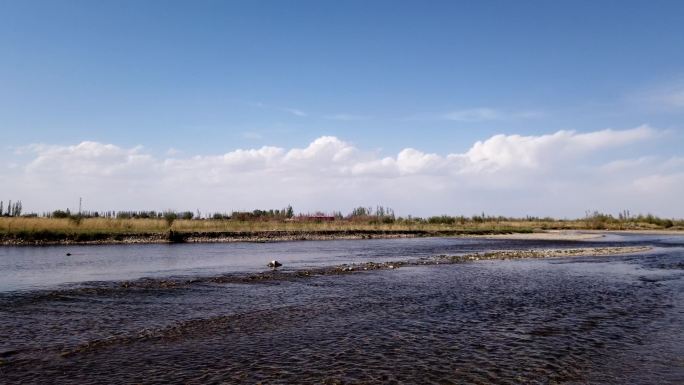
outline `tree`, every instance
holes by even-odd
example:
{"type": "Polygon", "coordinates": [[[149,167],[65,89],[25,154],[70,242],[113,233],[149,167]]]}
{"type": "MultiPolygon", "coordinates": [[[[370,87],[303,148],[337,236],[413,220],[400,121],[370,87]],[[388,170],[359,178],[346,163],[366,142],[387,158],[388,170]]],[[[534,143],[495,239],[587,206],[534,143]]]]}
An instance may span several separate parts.
{"type": "Polygon", "coordinates": [[[51,216],[54,218],[67,218],[71,215],[70,214],[67,209],[67,211],[60,210],[56,210],[52,212],[51,216]]]}
{"type": "Polygon", "coordinates": [[[184,211],[186,212],[182,212],[176,215],[178,217],[181,219],[186,220],[191,220],[194,216],[194,214],[193,213],[189,211],[184,211]]]}
{"type": "Polygon", "coordinates": [[[354,209],[353,209],[350,215],[352,217],[364,217],[370,215],[370,210],[365,208],[365,207],[360,206],[354,209]]]}
{"type": "Polygon", "coordinates": [[[292,218],[294,216],[294,212],[292,206],[290,205],[288,205],[286,211],[286,217],[288,218],[292,218]]]}
{"type": "Polygon", "coordinates": [[[177,215],[175,212],[171,211],[166,211],[165,213],[164,211],[163,217],[165,220],[168,226],[170,227],[172,226],[174,221],[177,219],[177,215]]]}
{"type": "Polygon", "coordinates": [[[0,201],[0,216],[4,215],[3,214],[3,206],[4,202],[2,201],[0,201]]]}

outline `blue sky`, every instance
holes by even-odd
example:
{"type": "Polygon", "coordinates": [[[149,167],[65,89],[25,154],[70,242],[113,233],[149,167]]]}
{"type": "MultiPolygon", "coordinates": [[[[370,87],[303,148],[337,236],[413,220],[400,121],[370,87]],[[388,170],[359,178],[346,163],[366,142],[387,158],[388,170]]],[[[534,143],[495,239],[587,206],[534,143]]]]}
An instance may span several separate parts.
{"type": "MultiPolygon", "coordinates": [[[[565,129],[585,134],[606,129],[627,130],[646,124],[658,132],[658,139],[641,141],[593,155],[593,165],[626,158],[655,157],[665,159],[682,156],[684,104],[684,4],[680,1],[481,1],[473,2],[441,1],[95,1],[0,1],[0,132],[5,153],[0,159],[13,169],[27,166],[36,155],[15,150],[31,145],[74,146],[86,140],[130,149],[140,145],[149,156],[209,156],[270,145],[286,149],[303,148],[322,136],[332,136],[379,157],[394,156],[408,147],[442,155],[465,153],[477,142],[497,135],[546,136],[565,129]]],[[[38,207],[62,202],[41,202],[38,207]]],[[[382,192],[370,199],[383,200],[382,192]]]]}

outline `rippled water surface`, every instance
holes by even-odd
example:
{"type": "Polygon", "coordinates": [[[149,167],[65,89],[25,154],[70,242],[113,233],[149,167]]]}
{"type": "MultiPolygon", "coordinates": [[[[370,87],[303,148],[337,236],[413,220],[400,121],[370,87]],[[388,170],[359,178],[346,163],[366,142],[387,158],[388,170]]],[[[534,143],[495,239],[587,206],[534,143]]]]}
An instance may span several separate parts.
{"type": "Polygon", "coordinates": [[[494,241],[481,239],[420,239],[232,244],[17,248],[0,248],[0,383],[409,383],[582,384],[587,383],[684,384],[684,244],[681,237],[615,236],[589,242],[494,241]],[[170,276],[201,277],[224,274],[249,274],[261,270],[268,259],[284,260],[286,270],[364,261],[398,260],[415,257],[501,249],[551,248],[635,244],[654,245],[650,252],[621,256],[472,262],[460,264],[415,267],[293,279],[274,279],[244,284],[200,280],[177,286],[143,285],[127,287],[119,281],[147,277],[161,283],[170,276]]]}

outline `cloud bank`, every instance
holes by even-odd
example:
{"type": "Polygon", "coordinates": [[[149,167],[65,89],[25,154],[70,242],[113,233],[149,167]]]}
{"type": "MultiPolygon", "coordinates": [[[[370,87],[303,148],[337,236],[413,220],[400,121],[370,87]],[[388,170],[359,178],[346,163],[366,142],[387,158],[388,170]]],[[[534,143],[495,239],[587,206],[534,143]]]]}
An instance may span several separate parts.
{"type": "Polygon", "coordinates": [[[486,213],[508,215],[549,215],[577,218],[589,210],[653,212],[660,215],[684,217],[684,208],[678,201],[684,194],[684,156],[665,159],[647,154],[632,158],[619,156],[645,141],[659,141],[662,133],[646,125],[631,129],[588,132],[562,131],[539,136],[497,135],[475,143],[462,153],[436,154],[408,147],[393,155],[383,157],[333,136],[319,137],[304,147],[288,149],[270,146],[252,149],[239,149],[217,155],[177,156],[170,152],[163,157],[154,156],[142,147],[125,148],[112,144],[87,141],[72,145],[30,145],[22,149],[22,155],[7,163],[0,173],[4,199],[23,199],[25,209],[40,211],[74,206],[82,196],[87,208],[95,210],[118,209],[198,209],[204,212],[280,207],[290,204],[300,211],[348,210],[355,206],[381,204],[392,207],[400,214],[429,215],[486,213]]]}

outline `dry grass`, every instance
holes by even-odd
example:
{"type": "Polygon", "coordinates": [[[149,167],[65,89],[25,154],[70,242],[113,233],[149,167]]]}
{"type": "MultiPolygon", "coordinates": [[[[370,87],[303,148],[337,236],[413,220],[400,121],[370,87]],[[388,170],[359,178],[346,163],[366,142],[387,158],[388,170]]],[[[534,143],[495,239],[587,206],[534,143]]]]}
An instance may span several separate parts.
{"type": "MultiPolygon", "coordinates": [[[[578,230],[595,228],[591,222],[581,220],[561,221],[517,221],[513,220],[457,223],[452,225],[411,222],[380,223],[347,221],[323,222],[247,221],[219,220],[175,220],[170,228],[164,219],[128,219],[84,218],[80,222],[72,219],[42,218],[21,218],[0,217],[0,233],[8,234],[45,232],[64,233],[82,233],[131,234],[162,233],[171,230],[183,232],[244,232],[267,231],[319,231],[323,230],[338,231],[351,230],[438,231],[461,230],[498,230],[573,229],[578,230]]],[[[603,226],[608,230],[641,229],[657,229],[658,226],[645,223],[627,224],[619,223],[603,226]]]]}
{"type": "Polygon", "coordinates": [[[123,234],[156,233],[166,232],[170,229],[183,232],[238,232],[271,231],[357,230],[424,230],[428,231],[474,229],[531,228],[531,222],[492,222],[459,224],[453,225],[418,223],[380,223],[343,221],[329,222],[296,222],[274,221],[243,221],[221,220],[175,220],[170,228],[164,219],[126,219],[84,218],[80,222],[70,219],[42,218],[14,218],[2,217],[0,221],[0,233],[34,232],[45,231],[68,233],[100,233],[123,234]]]}

